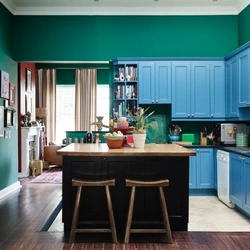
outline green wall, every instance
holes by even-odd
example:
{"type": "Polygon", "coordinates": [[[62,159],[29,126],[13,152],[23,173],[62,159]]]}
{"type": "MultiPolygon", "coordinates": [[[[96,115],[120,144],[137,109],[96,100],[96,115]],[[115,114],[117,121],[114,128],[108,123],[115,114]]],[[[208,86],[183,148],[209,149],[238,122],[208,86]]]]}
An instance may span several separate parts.
{"type": "MultiPolygon", "coordinates": [[[[0,190],[18,181],[18,158],[17,135],[17,131],[14,126],[13,128],[4,128],[7,130],[11,131],[11,135],[10,139],[4,139],[4,137],[0,137],[0,190]]],[[[13,17],[11,13],[0,3],[0,64],[0,69],[9,73],[9,79],[11,83],[17,85],[17,64],[12,58],[12,33],[13,29],[12,24],[13,17]]],[[[4,106],[4,99],[0,98],[0,106],[4,106]]],[[[17,109],[17,105],[13,108],[17,109]]],[[[17,98],[16,101],[17,104],[17,98]]]]}
{"type": "Polygon", "coordinates": [[[241,46],[247,42],[250,41],[250,5],[248,5],[248,7],[243,10],[238,16],[238,20],[239,24],[238,28],[239,34],[239,46],[241,46]]]}
{"type": "Polygon", "coordinates": [[[236,16],[14,16],[14,59],[20,61],[108,61],[113,58],[120,57],[218,57],[225,56],[234,50],[238,47],[238,17],[236,16]]]}

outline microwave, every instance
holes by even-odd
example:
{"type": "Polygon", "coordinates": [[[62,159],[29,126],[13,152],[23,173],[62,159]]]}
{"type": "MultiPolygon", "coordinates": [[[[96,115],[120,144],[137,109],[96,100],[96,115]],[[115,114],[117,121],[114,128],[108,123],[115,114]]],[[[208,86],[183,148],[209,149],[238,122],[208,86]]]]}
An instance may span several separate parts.
{"type": "Polygon", "coordinates": [[[213,134],[216,144],[236,144],[236,133],[247,133],[247,126],[246,124],[228,123],[223,123],[221,124],[215,124],[213,127],[213,134]]]}

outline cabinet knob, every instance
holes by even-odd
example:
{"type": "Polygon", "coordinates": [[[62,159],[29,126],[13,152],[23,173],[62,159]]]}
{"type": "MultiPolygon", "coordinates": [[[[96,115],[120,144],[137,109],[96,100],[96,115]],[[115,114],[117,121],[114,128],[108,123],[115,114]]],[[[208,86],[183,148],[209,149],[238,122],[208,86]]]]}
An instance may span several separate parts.
{"type": "Polygon", "coordinates": [[[158,103],[158,100],[154,101],[157,103],[158,103]]]}
{"type": "Polygon", "coordinates": [[[154,100],[152,100],[152,103],[154,103],[154,100]]]}
{"type": "Polygon", "coordinates": [[[194,114],[192,114],[192,117],[194,117],[194,114]]]}
{"type": "Polygon", "coordinates": [[[188,114],[188,117],[190,117],[190,114],[188,114]]]}
{"type": "Polygon", "coordinates": [[[238,114],[236,112],[235,115],[236,116],[238,117],[238,114]]]}
{"type": "Polygon", "coordinates": [[[211,117],[214,117],[214,114],[211,114],[211,117]]]}

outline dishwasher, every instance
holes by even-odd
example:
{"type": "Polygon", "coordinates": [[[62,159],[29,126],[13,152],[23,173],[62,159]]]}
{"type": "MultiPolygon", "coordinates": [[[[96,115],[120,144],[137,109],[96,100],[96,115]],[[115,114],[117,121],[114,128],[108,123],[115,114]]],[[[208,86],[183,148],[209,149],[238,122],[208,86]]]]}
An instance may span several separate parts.
{"type": "Polygon", "coordinates": [[[218,194],[218,198],[229,207],[234,209],[235,205],[230,199],[229,193],[230,189],[229,172],[229,166],[230,162],[229,157],[229,153],[225,151],[219,150],[217,152],[217,182],[218,194]]]}

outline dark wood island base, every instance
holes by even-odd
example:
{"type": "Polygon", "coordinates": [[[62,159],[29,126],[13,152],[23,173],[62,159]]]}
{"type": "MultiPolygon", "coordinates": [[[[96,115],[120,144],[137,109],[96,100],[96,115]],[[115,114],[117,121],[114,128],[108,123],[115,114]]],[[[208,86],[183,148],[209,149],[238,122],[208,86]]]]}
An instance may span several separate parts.
{"type": "MultiPolygon", "coordinates": [[[[129,205],[129,201],[131,189],[125,186],[125,179],[128,178],[140,180],[154,180],[166,178],[169,179],[169,187],[164,190],[165,197],[167,202],[169,218],[172,231],[187,231],[188,225],[189,187],[189,156],[195,155],[195,152],[178,145],[168,144],[147,144],[144,149],[127,148],[115,149],[108,149],[107,144],[87,144],[73,143],[56,152],[63,157],[63,213],[64,231],[70,230],[76,194],[76,187],[71,187],[71,180],[74,178],[81,178],[89,180],[98,179],[115,178],[116,182],[115,186],[110,188],[117,231],[124,233],[126,226],[126,222],[129,205]]],[[[82,190],[82,196],[79,216],[81,220],[108,221],[108,215],[105,192],[101,187],[84,187],[82,190]]],[[[153,188],[139,188],[136,193],[133,220],[162,221],[161,214],[161,208],[159,203],[158,190],[153,188]]]]}

